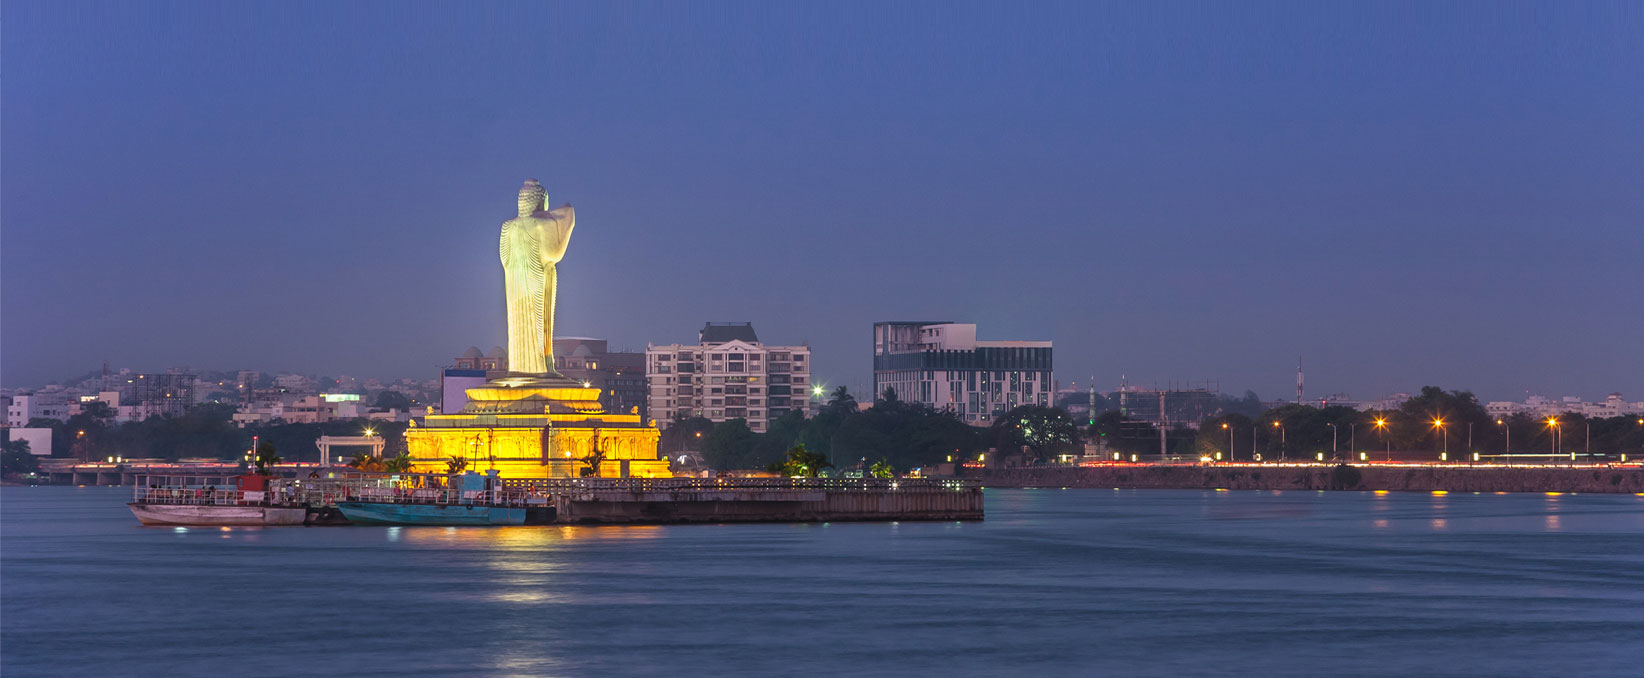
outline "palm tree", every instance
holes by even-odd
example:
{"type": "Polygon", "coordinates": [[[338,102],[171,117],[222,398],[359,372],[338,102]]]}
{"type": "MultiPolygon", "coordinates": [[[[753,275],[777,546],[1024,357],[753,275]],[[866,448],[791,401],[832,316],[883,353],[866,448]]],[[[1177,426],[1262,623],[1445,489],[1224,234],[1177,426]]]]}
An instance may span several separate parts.
{"type": "Polygon", "coordinates": [[[448,474],[459,474],[464,472],[468,465],[468,460],[457,455],[451,455],[446,463],[448,474]]]}
{"type": "Polygon", "coordinates": [[[385,460],[383,470],[392,473],[406,473],[411,471],[412,465],[411,459],[407,453],[402,453],[394,457],[385,460]]]}
{"type": "Polygon", "coordinates": [[[258,475],[268,475],[269,468],[283,460],[275,452],[275,448],[273,444],[268,442],[263,442],[257,447],[256,454],[254,459],[255,471],[258,475]]]}
{"type": "Polygon", "coordinates": [[[379,472],[386,471],[386,463],[382,458],[371,455],[360,455],[349,462],[348,466],[361,471],[370,472],[379,472]]]}
{"type": "Polygon", "coordinates": [[[834,390],[826,406],[829,411],[838,412],[844,414],[856,413],[858,407],[856,399],[851,395],[846,387],[842,385],[834,390]]]}

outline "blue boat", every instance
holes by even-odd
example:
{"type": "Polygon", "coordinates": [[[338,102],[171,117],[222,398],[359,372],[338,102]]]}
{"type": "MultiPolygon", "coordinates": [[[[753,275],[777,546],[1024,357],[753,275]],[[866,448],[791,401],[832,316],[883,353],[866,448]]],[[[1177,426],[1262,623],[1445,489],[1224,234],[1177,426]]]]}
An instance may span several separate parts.
{"type": "Polygon", "coordinates": [[[526,516],[526,509],[521,507],[506,507],[464,504],[441,505],[429,504],[359,502],[339,501],[337,505],[338,510],[352,523],[362,525],[486,526],[497,525],[524,525],[526,516]]]}
{"type": "Polygon", "coordinates": [[[336,508],[351,523],[363,525],[479,526],[524,525],[531,508],[525,498],[502,490],[495,471],[490,471],[487,476],[471,472],[450,476],[450,486],[391,491],[359,489],[361,495],[335,501],[336,508]]]}

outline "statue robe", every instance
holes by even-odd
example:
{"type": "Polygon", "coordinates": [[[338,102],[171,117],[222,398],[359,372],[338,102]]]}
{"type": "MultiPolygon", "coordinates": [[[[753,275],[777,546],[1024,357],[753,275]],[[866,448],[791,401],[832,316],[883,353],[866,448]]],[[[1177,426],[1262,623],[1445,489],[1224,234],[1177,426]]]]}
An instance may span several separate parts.
{"type": "Polygon", "coordinates": [[[551,355],[556,287],[556,264],[563,257],[574,222],[574,213],[568,206],[546,212],[538,211],[527,217],[522,217],[505,222],[500,235],[499,252],[504,271],[508,325],[508,349],[509,371],[519,373],[557,375],[551,355]]]}

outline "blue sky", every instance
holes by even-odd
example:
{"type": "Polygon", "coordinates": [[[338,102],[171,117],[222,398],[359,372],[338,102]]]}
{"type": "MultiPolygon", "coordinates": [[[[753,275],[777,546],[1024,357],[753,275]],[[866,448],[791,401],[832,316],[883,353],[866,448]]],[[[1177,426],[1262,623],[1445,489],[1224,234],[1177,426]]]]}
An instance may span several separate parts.
{"type": "Polygon", "coordinates": [[[560,329],[631,347],[691,340],[704,321],[751,320],[767,342],[810,342],[820,382],[867,384],[872,321],[940,317],[979,324],[982,339],[1054,339],[1063,383],[1209,379],[1274,398],[1292,392],[1296,356],[1306,356],[1309,391],[1371,397],[1434,383],[1487,396],[1644,394],[1644,12],[1637,4],[1261,3],[153,3],[7,2],[0,18],[0,378],[7,387],[35,384],[113,363],[157,370],[171,365],[430,378],[465,346],[502,344],[503,311],[495,235],[522,178],[540,178],[554,203],[575,203],[580,223],[561,271],[560,329]]]}

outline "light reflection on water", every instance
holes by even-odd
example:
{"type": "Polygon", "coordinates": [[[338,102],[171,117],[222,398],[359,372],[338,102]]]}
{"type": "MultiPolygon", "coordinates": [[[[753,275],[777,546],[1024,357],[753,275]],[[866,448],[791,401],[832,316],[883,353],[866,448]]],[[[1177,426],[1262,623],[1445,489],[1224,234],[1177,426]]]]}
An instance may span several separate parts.
{"type": "Polygon", "coordinates": [[[249,647],[294,672],[392,676],[671,675],[1314,675],[1350,656],[1373,657],[1377,675],[1629,675],[1637,653],[1613,639],[1644,636],[1644,496],[1607,495],[1021,490],[989,490],[987,522],[459,528],[397,527],[177,529],[136,527],[119,488],[5,488],[0,494],[0,558],[3,562],[0,659],[6,676],[102,674],[177,676],[241,672],[249,647]]]}

